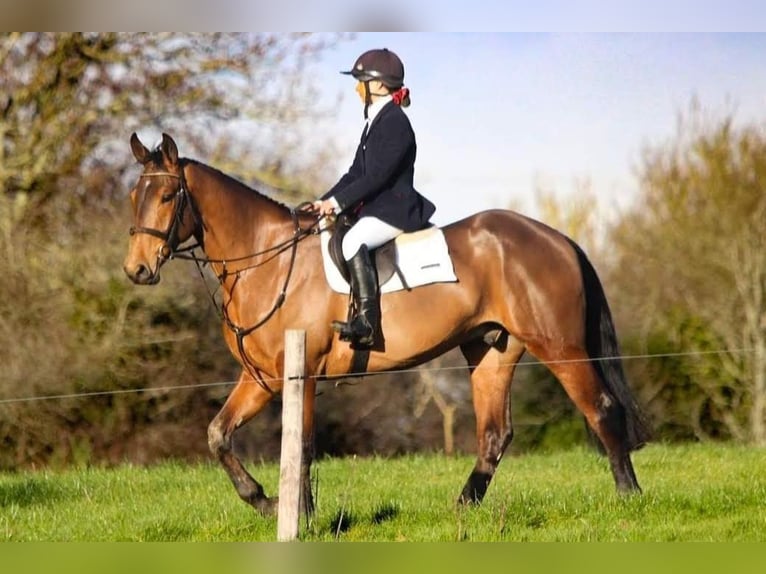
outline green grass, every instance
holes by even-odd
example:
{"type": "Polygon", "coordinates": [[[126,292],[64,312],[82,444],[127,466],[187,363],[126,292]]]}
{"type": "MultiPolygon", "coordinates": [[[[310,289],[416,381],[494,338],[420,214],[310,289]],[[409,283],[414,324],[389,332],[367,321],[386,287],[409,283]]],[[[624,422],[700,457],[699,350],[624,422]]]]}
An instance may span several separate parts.
{"type": "MultiPolygon", "coordinates": [[[[587,449],[507,458],[502,462],[482,507],[457,509],[454,502],[472,466],[473,458],[421,455],[392,459],[325,459],[314,464],[317,510],[311,524],[302,519],[300,539],[313,541],[766,541],[766,453],[762,449],[721,445],[651,446],[634,454],[634,464],[645,494],[623,497],[616,495],[606,460],[587,449]]],[[[276,537],[276,518],[263,518],[238,499],[223,470],[214,464],[194,465],[170,463],[148,468],[129,466],[0,474],[0,541],[273,541],[276,537]]],[[[278,464],[264,464],[249,467],[271,496],[277,492],[278,464]]]]}

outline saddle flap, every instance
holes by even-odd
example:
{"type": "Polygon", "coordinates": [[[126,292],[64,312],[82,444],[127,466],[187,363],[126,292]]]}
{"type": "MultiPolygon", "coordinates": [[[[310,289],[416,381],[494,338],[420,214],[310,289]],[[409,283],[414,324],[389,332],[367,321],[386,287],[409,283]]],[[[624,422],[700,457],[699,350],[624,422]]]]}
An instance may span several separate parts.
{"type": "Polygon", "coordinates": [[[343,238],[353,224],[348,217],[341,215],[337,217],[333,226],[326,229],[330,236],[327,245],[328,253],[335,267],[347,283],[350,279],[348,268],[342,252],[342,242],[343,238]]]}

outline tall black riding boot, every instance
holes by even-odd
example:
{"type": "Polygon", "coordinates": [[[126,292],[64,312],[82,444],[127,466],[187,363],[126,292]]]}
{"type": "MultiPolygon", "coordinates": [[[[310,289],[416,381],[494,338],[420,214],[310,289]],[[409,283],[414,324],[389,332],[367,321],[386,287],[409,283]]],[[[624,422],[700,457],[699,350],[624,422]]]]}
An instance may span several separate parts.
{"type": "Polygon", "coordinates": [[[369,347],[373,345],[380,318],[378,299],[377,273],[367,248],[364,244],[348,262],[351,287],[355,305],[356,315],[348,322],[333,321],[333,328],[340,333],[340,340],[349,341],[360,347],[369,347]]]}

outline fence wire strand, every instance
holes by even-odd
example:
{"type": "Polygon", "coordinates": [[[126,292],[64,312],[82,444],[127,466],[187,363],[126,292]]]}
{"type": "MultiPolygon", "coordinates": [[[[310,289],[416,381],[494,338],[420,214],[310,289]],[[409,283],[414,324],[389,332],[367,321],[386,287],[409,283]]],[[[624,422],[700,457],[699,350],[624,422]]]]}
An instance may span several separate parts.
{"type": "MultiPolygon", "coordinates": [[[[90,391],[73,393],[0,399],[0,405],[56,400],[76,399],[129,394],[134,393],[154,393],[205,388],[232,386],[239,382],[235,380],[183,385],[90,391]]],[[[725,349],[723,350],[696,351],[650,354],[627,355],[580,359],[557,360],[553,361],[527,360],[518,362],[516,367],[545,366],[556,364],[564,364],[607,361],[618,359],[625,361],[647,359],[753,353],[754,349],[725,349]]],[[[308,375],[303,378],[337,383],[346,379],[371,377],[387,375],[426,372],[438,372],[476,369],[480,369],[481,365],[459,365],[442,367],[419,367],[349,374],[331,375],[308,375]]],[[[282,378],[264,378],[265,383],[282,381],[282,378]]],[[[488,368],[494,369],[507,366],[500,364],[488,368]]],[[[256,380],[251,383],[257,384],[256,380]]]]}

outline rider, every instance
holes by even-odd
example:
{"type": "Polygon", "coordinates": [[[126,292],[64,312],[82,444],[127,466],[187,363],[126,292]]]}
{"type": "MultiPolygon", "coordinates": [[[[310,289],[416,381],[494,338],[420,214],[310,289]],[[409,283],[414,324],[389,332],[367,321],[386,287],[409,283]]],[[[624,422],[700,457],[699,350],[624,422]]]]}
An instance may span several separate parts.
{"type": "Polygon", "coordinates": [[[350,274],[356,314],[349,322],[333,321],[333,328],[340,332],[340,338],[361,347],[372,346],[380,317],[376,271],[369,252],[404,232],[410,232],[426,227],[436,207],[413,188],[416,145],[415,136],[408,118],[401,108],[410,105],[409,90],[404,87],[404,65],[394,52],[384,48],[370,50],[359,56],[351,70],[341,72],[357,79],[356,91],[364,106],[365,126],[351,167],[332,188],[310,207],[313,212],[325,215],[350,212],[359,218],[343,238],[342,249],[350,274]]]}

